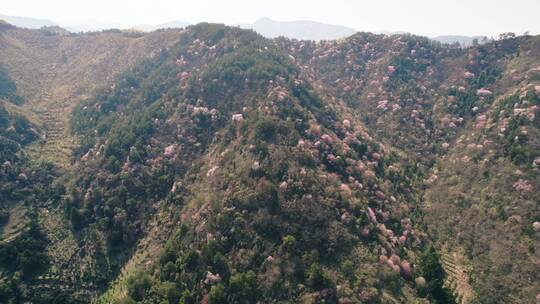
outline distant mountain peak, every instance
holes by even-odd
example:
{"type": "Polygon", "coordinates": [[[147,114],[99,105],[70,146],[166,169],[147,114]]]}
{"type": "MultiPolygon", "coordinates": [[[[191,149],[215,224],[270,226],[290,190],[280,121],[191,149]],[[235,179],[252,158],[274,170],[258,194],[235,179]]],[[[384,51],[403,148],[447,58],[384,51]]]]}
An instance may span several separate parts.
{"type": "Polygon", "coordinates": [[[39,29],[50,34],[62,35],[66,35],[70,34],[70,31],[59,26],[44,26],[39,29]]]}
{"type": "Polygon", "coordinates": [[[241,28],[252,29],[264,36],[269,38],[273,38],[281,36],[294,39],[307,40],[331,40],[346,37],[352,35],[358,31],[354,29],[339,25],[328,24],[320,22],[308,20],[282,21],[277,21],[265,16],[252,23],[240,25],[241,28]]]}
{"type": "Polygon", "coordinates": [[[276,22],[270,18],[266,16],[264,16],[262,17],[255,22],[255,23],[264,22],[276,22]]]}
{"type": "Polygon", "coordinates": [[[190,24],[189,22],[176,20],[172,21],[155,25],[144,24],[140,25],[136,25],[131,28],[133,29],[148,32],[154,31],[160,29],[179,28],[183,28],[189,26],[190,24]]]}
{"type": "Polygon", "coordinates": [[[459,43],[461,46],[466,47],[473,45],[473,42],[477,39],[478,43],[482,44],[486,42],[488,38],[485,36],[473,36],[451,35],[440,35],[442,36],[437,36],[432,38],[433,40],[448,44],[459,43]]]}
{"type": "Polygon", "coordinates": [[[38,29],[44,27],[53,26],[57,26],[57,24],[50,20],[46,19],[26,17],[16,16],[11,16],[0,14],[0,19],[10,24],[18,27],[34,29],[38,29]]]}

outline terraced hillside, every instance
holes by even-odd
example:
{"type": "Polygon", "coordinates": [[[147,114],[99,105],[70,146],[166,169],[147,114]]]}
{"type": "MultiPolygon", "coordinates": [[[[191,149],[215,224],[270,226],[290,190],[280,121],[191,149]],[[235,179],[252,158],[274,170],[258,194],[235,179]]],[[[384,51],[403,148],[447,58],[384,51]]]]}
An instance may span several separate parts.
{"type": "Polygon", "coordinates": [[[68,129],[69,115],[74,106],[92,94],[94,90],[111,84],[117,75],[144,58],[153,56],[173,43],[178,36],[178,31],[166,31],[149,34],[125,33],[114,31],[81,35],[67,35],[51,33],[45,30],[39,31],[20,29],[4,25],[0,34],[0,63],[7,68],[18,87],[18,91],[25,100],[23,107],[36,114],[43,125],[43,143],[34,147],[37,158],[50,161],[61,166],[70,165],[71,150],[76,147],[77,142],[68,129]]]}
{"type": "Polygon", "coordinates": [[[471,287],[469,280],[470,276],[470,271],[464,267],[458,258],[458,255],[454,253],[453,255],[448,254],[442,255],[442,260],[443,266],[447,274],[447,279],[445,283],[447,284],[449,289],[451,289],[456,297],[457,303],[469,303],[473,300],[474,292],[471,287]]]}
{"type": "Polygon", "coordinates": [[[7,186],[2,194],[16,188],[18,196],[2,199],[0,258],[0,300],[52,303],[287,303],[535,303],[540,279],[538,261],[540,234],[538,111],[540,100],[540,37],[508,35],[480,46],[463,49],[416,36],[358,33],[344,40],[319,42],[264,38],[250,31],[213,24],[200,24],[181,31],[160,31],[147,34],[113,31],[80,35],[24,30],[0,24],[0,64],[9,82],[4,98],[4,124],[0,126],[0,139],[8,138],[0,153],[10,164],[2,168],[7,186]],[[41,255],[25,254],[25,245],[41,255]],[[7,267],[7,260],[19,261],[7,267]]]}

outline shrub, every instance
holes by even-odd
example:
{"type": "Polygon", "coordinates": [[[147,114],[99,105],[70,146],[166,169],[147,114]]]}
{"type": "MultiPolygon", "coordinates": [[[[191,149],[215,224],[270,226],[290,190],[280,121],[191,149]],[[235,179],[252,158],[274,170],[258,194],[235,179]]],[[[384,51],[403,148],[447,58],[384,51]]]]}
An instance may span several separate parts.
{"type": "Polygon", "coordinates": [[[287,235],[282,238],[282,244],[281,246],[283,251],[288,252],[293,251],[296,244],[296,239],[294,236],[290,235],[287,235]]]}
{"type": "Polygon", "coordinates": [[[6,98],[10,99],[14,103],[18,104],[22,103],[23,99],[20,96],[16,95],[17,88],[15,83],[11,77],[10,77],[6,68],[2,65],[0,65],[0,99],[6,98]]]}
{"type": "Polygon", "coordinates": [[[332,282],[327,273],[322,269],[321,265],[317,262],[316,262],[312,264],[311,265],[307,273],[308,282],[310,283],[311,287],[315,289],[315,290],[319,290],[327,288],[332,288],[333,286],[332,282]]]}
{"type": "Polygon", "coordinates": [[[262,139],[266,141],[271,141],[275,136],[277,131],[277,127],[276,123],[270,120],[265,119],[261,119],[263,120],[258,121],[255,126],[255,134],[256,138],[262,139]]]}
{"type": "Polygon", "coordinates": [[[130,276],[127,280],[127,288],[129,296],[136,301],[142,301],[148,289],[151,285],[151,280],[150,276],[145,273],[141,271],[137,271],[137,272],[130,276]]]}

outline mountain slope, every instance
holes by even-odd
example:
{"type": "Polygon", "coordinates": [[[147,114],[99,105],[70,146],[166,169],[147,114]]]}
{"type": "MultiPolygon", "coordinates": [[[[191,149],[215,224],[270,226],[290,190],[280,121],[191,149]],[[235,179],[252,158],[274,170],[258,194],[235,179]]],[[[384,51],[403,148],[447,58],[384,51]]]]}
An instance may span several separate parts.
{"type": "Polygon", "coordinates": [[[320,83],[320,90],[347,103],[363,117],[368,127],[380,140],[397,147],[432,170],[424,171],[426,182],[426,222],[441,243],[458,238],[460,245],[444,249],[466,254],[472,267],[472,283],[478,293],[478,302],[507,301],[518,302],[525,298],[532,299],[535,293],[534,284],[538,276],[536,251],[539,233],[533,231],[533,222],[537,221],[538,201],[528,196],[536,192],[538,176],[535,160],[538,156],[535,148],[536,102],[538,37],[527,37],[498,41],[464,51],[402,36],[379,39],[372,35],[359,34],[342,43],[311,44],[300,42],[286,45],[310,77],[320,83]],[[496,128],[489,118],[492,114],[500,121],[500,115],[506,116],[502,121],[502,133],[493,132],[492,138],[479,139],[478,129],[496,128]],[[521,230],[506,231],[492,226],[512,215],[520,222],[521,230]],[[516,238],[523,240],[521,258],[512,257],[499,248],[512,248],[513,255],[517,244],[516,238]],[[496,210],[505,210],[501,219],[483,215],[496,210]],[[511,166],[503,173],[498,170],[513,162],[519,165],[514,174],[511,166]],[[508,270],[511,266],[512,273],[526,276],[528,280],[513,279],[508,270]],[[468,199],[482,205],[467,210],[468,199]],[[491,248],[492,255],[482,252],[481,248],[491,248]],[[446,154],[448,149],[457,155],[451,158],[446,154]],[[481,162],[479,158],[492,154],[493,161],[488,157],[481,162]],[[463,244],[466,235],[469,243],[463,244]],[[479,226],[479,220],[486,226],[479,226]]]}
{"type": "MultiPolygon", "coordinates": [[[[171,224],[176,228],[155,266],[156,283],[137,293],[130,284],[131,280],[147,279],[149,275],[127,270],[127,295],[135,300],[158,301],[162,287],[177,290],[186,297],[201,299],[228,296],[241,301],[303,299],[335,301],[339,298],[356,302],[361,299],[394,298],[406,301],[415,297],[409,261],[399,265],[398,259],[415,259],[424,239],[408,219],[399,220],[393,212],[403,215],[409,213],[396,207],[383,207],[387,195],[397,202],[405,199],[391,178],[407,182],[408,176],[399,176],[400,167],[389,151],[382,150],[360,127],[336,125],[337,115],[299,76],[298,72],[288,57],[270,41],[250,32],[213,25],[199,25],[189,29],[179,44],[153,61],[134,70],[111,91],[78,108],[72,120],[75,129],[89,135],[89,153],[84,155],[86,166],[71,196],[76,220],[94,218],[113,225],[101,228],[106,240],[124,248],[134,241],[152,213],[167,207],[179,211],[171,224]],[[359,263],[375,272],[360,272],[369,285],[360,286],[356,279],[340,276],[343,261],[354,270],[359,263]],[[387,266],[378,273],[379,255],[393,255],[394,269],[387,266]],[[277,272],[267,286],[255,287],[264,281],[267,271],[277,272]],[[411,239],[400,244],[394,234],[403,230],[411,239]],[[127,174],[135,184],[110,182],[127,174]],[[383,220],[368,216],[369,207],[384,215],[383,220]],[[279,286],[289,286],[290,293],[280,295],[275,292],[279,286]],[[98,138],[94,138],[95,130],[85,121],[96,121],[98,138]],[[350,286],[339,292],[335,286],[339,282],[350,286]],[[181,266],[185,259],[193,260],[189,266],[181,266]],[[219,281],[202,283],[213,276],[219,281]],[[99,182],[98,175],[112,180],[99,182]],[[254,242],[261,242],[260,247],[253,247],[254,242]],[[76,198],[84,196],[84,203],[76,198]],[[396,272],[403,272],[403,280],[396,272]]],[[[124,295],[121,285],[102,301],[107,301],[124,295]]]]}
{"type": "MultiPolygon", "coordinates": [[[[69,36],[52,34],[47,31],[32,31],[4,25],[0,31],[0,59],[8,76],[15,85],[7,86],[11,90],[16,87],[16,95],[20,97],[17,106],[7,103],[6,107],[10,112],[23,114],[34,126],[34,140],[23,146],[24,162],[39,163],[43,161],[48,165],[62,170],[60,176],[66,176],[65,170],[69,167],[71,151],[77,144],[77,140],[68,129],[69,113],[74,106],[97,88],[110,85],[118,73],[173,42],[178,32],[165,32],[156,33],[151,36],[126,34],[118,31],[111,31],[97,35],[75,35],[69,36]]],[[[81,286],[80,278],[64,265],[71,265],[79,250],[85,250],[79,247],[64,214],[59,197],[44,197],[42,202],[31,204],[22,204],[15,200],[9,198],[6,208],[9,218],[17,219],[19,214],[31,214],[21,218],[25,221],[13,221],[13,224],[37,221],[42,232],[46,234],[48,244],[47,251],[52,266],[44,276],[31,284],[36,288],[51,289],[51,293],[61,286],[69,286],[68,292],[76,298],[82,293],[87,298],[95,288],[85,285],[81,286]]],[[[32,183],[23,183],[27,192],[38,192],[40,184],[35,183],[35,187],[31,187],[32,183]]],[[[65,179],[61,178],[54,184],[59,184],[61,196],[65,179]]],[[[24,173],[30,178],[31,167],[24,173]]],[[[41,296],[48,296],[49,292],[43,292],[41,296]]]]}
{"type": "Polygon", "coordinates": [[[455,43],[459,43],[461,46],[466,47],[472,46],[475,40],[479,43],[484,43],[489,39],[485,36],[471,36],[449,35],[440,35],[442,36],[438,36],[431,38],[434,40],[443,43],[451,44],[455,43]]]}
{"type": "Polygon", "coordinates": [[[58,35],[44,30],[34,31],[8,27],[0,33],[0,61],[10,73],[25,100],[25,106],[37,114],[44,124],[44,135],[47,139],[44,146],[37,147],[41,157],[61,165],[69,164],[70,151],[76,141],[67,130],[69,114],[73,106],[90,94],[94,89],[111,84],[116,75],[143,58],[151,56],[170,43],[177,34],[171,31],[165,31],[149,35],[123,33],[119,31],[110,31],[96,35],[58,35]]]}
{"type": "Polygon", "coordinates": [[[433,225],[438,237],[463,250],[475,267],[474,283],[479,287],[479,302],[502,301],[518,301],[537,291],[534,283],[538,277],[538,233],[533,226],[539,219],[539,202],[536,196],[539,184],[538,165],[538,120],[537,115],[540,98],[540,87],[533,85],[538,80],[531,62],[539,62],[539,41],[536,37],[520,45],[519,55],[508,61],[506,71],[492,86],[497,90],[493,105],[475,119],[473,130],[462,134],[450,148],[448,154],[439,160],[432,174],[436,177],[434,184],[426,193],[430,218],[439,224],[433,225]]]}
{"type": "Polygon", "coordinates": [[[537,146],[540,45],[538,37],[512,37],[465,49],[410,35],[389,36],[359,33],[343,40],[322,42],[264,38],[251,31],[212,24],[200,24],[181,31],[161,31],[145,34],[115,31],[68,36],[1,26],[0,56],[8,99],[19,104],[6,103],[6,131],[20,141],[33,126],[36,136],[16,147],[27,155],[20,164],[36,183],[17,183],[18,170],[9,175],[11,187],[22,187],[28,196],[6,199],[7,224],[3,225],[10,254],[30,237],[33,253],[45,249],[48,262],[18,285],[16,273],[26,264],[5,267],[2,282],[11,293],[0,293],[1,299],[73,302],[217,303],[290,302],[313,303],[406,303],[427,301],[441,303],[534,303],[537,291],[539,230],[537,146]],[[55,145],[67,135],[74,140],[63,155],[55,145]],[[50,156],[53,161],[37,171],[33,163],[50,156]],[[13,121],[17,113],[26,121],[19,129],[13,121]],[[43,185],[54,178],[54,188],[47,190],[43,185]],[[16,299],[17,287],[27,291],[16,299]]]}

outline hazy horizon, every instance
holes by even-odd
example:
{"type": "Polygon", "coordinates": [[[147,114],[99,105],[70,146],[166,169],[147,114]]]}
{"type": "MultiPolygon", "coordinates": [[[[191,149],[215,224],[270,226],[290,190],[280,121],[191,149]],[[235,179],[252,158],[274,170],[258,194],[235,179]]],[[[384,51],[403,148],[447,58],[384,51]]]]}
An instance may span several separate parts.
{"type": "Polygon", "coordinates": [[[337,0],[330,3],[318,1],[287,1],[259,2],[240,0],[221,2],[202,0],[196,2],[188,1],[157,0],[153,1],[131,1],[123,0],[111,2],[100,0],[90,2],[84,1],[53,0],[45,2],[32,0],[26,1],[4,0],[0,6],[0,13],[4,15],[48,19],[64,27],[85,26],[96,24],[103,26],[124,28],[145,24],[155,25],[172,21],[186,21],[192,23],[205,22],[217,22],[231,25],[251,23],[263,17],[279,21],[308,20],[349,27],[359,31],[371,31],[407,32],[431,37],[441,35],[494,36],[506,32],[540,34],[540,22],[536,16],[540,9],[540,1],[534,0],[496,1],[480,0],[474,2],[459,0],[449,3],[424,0],[414,0],[403,3],[397,0],[363,1],[352,3],[346,0],[337,0]]]}

